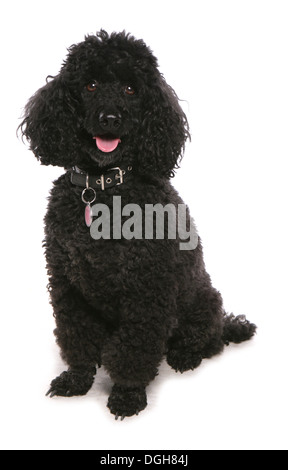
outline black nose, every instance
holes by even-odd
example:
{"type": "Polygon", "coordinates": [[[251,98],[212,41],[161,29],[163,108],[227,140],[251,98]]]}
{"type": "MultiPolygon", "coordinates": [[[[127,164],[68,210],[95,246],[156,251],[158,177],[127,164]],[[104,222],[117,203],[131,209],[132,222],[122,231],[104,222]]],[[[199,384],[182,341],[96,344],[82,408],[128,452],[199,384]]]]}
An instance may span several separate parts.
{"type": "Polygon", "coordinates": [[[109,132],[117,131],[121,125],[121,121],[122,117],[120,113],[115,114],[113,113],[107,113],[101,112],[99,116],[99,123],[102,129],[109,132]]]}

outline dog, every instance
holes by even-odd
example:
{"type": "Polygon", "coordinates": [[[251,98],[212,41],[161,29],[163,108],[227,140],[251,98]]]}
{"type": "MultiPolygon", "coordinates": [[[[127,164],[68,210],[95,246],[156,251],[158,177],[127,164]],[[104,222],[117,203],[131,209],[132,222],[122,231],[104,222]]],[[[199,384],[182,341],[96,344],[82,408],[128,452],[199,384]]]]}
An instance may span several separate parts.
{"type": "MultiPolygon", "coordinates": [[[[41,164],[62,166],[66,171],[53,185],[45,218],[45,249],[50,295],[56,323],[55,335],[68,369],[52,382],[47,395],[68,397],[86,394],[92,386],[97,368],[103,365],[114,383],[107,405],[114,416],[123,418],[137,414],[147,406],[146,386],[153,380],[164,357],[174,370],[181,372],[196,369],[204,359],[221,353],[226,345],[252,339],[257,327],[242,317],[224,312],[221,294],[213,287],[204,264],[201,240],[198,235],[194,249],[179,249],[180,234],[168,238],[168,221],[164,222],[164,235],[158,237],[154,225],[149,237],[137,237],[130,219],[130,236],[124,236],[121,227],[112,237],[109,228],[116,219],[100,221],[99,208],[112,210],[112,203],[121,199],[121,208],[133,203],[143,211],[147,206],[175,207],[177,220],[179,207],[184,204],[171,183],[183,155],[186,141],[190,139],[189,126],[176,94],[159,71],[157,59],[143,41],[123,32],[109,34],[103,30],[95,35],[86,36],[84,41],[71,47],[58,75],[48,79],[46,84],[27,103],[20,129],[41,164]]],[[[192,224],[187,207],[186,228],[192,224]]]]}

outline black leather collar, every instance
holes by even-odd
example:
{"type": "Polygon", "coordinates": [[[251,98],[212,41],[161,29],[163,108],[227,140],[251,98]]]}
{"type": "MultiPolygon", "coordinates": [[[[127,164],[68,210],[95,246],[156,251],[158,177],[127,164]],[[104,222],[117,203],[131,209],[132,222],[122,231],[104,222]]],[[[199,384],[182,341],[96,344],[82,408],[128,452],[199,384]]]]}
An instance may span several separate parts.
{"type": "Polygon", "coordinates": [[[100,175],[90,175],[84,172],[76,167],[70,170],[71,176],[71,183],[84,188],[88,188],[99,189],[103,190],[114,187],[114,186],[123,184],[132,172],[132,165],[127,166],[122,168],[116,167],[109,169],[104,173],[100,175]]]}

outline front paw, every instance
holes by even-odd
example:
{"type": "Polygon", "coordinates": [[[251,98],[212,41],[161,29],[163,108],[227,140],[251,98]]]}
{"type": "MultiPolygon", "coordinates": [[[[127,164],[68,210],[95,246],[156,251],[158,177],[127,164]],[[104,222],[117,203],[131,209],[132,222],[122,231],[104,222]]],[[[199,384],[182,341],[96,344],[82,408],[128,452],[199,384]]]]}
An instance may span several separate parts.
{"type": "Polygon", "coordinates": [[[51,397],[57,396],[61,396],[68,397],[86,395],[92,386],[94,381],[94,377],[96,370],[94,369],[88,371],[86,370],[78,370],[70,369],[66,372],[64,372],[58,377],[52,381],[50,388],[46,395],[51,397]]]}
{"type": "Polygon", "coordinates": [[[113,388],[110,396],[107,405],[111,412],[116,418],[121,417],[121,421],[126,417],[128,417],[139,414],[139,412],[145,409],[147,405],[147,397],[146,392],[144,387],[127,388],[116,384],[113,388]]]}

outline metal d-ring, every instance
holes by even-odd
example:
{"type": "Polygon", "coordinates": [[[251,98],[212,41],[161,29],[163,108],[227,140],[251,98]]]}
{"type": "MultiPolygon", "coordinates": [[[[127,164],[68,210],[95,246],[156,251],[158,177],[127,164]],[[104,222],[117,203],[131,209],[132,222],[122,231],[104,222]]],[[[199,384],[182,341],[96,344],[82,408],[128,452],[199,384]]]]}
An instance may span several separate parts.
{"type": "Polygon", "coordinates": [[[82,200],[85,204],[89,204],[90,206],[94,201],[95,203],[96,197],[96,193],[95,189],[89,186],[89,176],[87,173],[86,180],[86,187],[83,191],[81,196],[82,200]],[[92,200],[89,201],[85,199],[85,193],[88,191],[92,191],[93,195],[93,196],[92,200]]]}
{"type": "Polygon", "coordinates": [[[84,189],[81,196],[82,200],[85,204],[92,204],[96,199],[96,192],[93,187],[89,187],[84,189]],[[85,199],[85,194],[88,190],[93,192],[93,196],[92,200],[89,200],[91,201],[85,199]]]}

